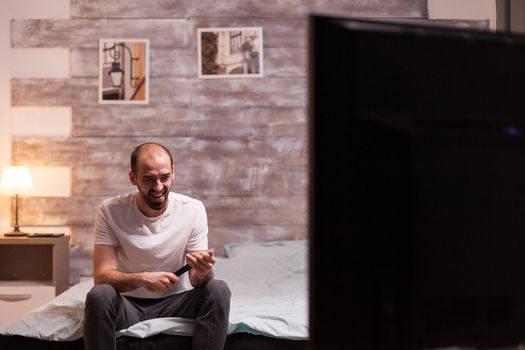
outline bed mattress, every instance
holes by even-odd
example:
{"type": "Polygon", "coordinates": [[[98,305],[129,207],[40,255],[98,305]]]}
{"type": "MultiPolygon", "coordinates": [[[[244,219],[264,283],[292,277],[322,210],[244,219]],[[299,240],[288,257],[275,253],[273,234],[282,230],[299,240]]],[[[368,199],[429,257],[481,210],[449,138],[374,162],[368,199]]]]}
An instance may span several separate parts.
{"type": "MultiPolygon", "coordinates": [[[[227,349],[236,349],[239,344],[254,342],[253,346],[266,345],[266,349],[273,349],[286,345],[285,349],[300,349],[306,346],[308,339],[307,253],[306,241],[280,241],[264,243],[234,244],[225,246],[228,258],[218,258],[214,269],[216,278],[227,281],[232,293],[227,349]]],[[[48,303],[17,319],[0,326],[0,344],[0,348],[10,348],[14,346],[11,342],[21,345],[25,344],[31,348],[48,344],[55,350],[59,346],[79,348],[82,336],[84,305],[85,296],[93,284],[92,278],[77,284],[48,303]]],[[[155,349],[161,349],[161,344],[172,346],[177,342],[180,348],[189,342],[191,349],[191,337],[193,330],[193,320],[172,317],[148,320],[118,331],[118,342],[122,348],[147,348],[147,343],[156,343],[155,349]]]]}

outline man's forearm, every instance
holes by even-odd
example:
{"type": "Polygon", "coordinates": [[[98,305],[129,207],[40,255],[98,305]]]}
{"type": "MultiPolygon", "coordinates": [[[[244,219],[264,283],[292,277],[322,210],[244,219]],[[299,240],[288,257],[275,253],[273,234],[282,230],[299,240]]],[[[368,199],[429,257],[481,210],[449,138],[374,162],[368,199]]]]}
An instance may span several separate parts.
{"type": "Polygon", "coordinates": [[[127,273],[115,270],[107,270],[100,273],[94,277],[94,284],[107,284],[111,285],[119,292],[123,293],[141,287],[143,284],[143,273],[127,273]]]}

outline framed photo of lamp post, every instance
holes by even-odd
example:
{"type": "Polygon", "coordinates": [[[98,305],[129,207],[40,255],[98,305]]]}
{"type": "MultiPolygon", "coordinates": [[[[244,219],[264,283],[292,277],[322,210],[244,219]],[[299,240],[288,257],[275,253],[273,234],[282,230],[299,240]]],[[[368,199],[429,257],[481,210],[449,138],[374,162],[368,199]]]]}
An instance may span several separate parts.
{"type": "Polygon", "coordinates": [[[198,74],[199,78],[207,79],[226,78],[257,78],[263,76],[263,34],[262,27],[234,27],[230,28],[198,28],[197,32],[198,42],[198,74]]]}
{"type": "Polygon", "coordinates": [[[99,39],[99,70],[98,101],[102,104],[149,104],[149,39],[99,39]]]}

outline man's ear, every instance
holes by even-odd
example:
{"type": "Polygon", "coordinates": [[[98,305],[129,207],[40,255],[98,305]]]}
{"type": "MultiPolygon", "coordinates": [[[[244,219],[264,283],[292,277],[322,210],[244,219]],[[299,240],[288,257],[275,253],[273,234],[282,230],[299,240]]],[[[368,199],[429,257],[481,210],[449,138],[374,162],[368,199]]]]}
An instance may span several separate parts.
{"type": "Polygon", "coordinates": [[[137,185],[138,181],[137,183],[137,177],[130,169],[129,173],[129,177],[130,181],[133,185],[137,185]]]}

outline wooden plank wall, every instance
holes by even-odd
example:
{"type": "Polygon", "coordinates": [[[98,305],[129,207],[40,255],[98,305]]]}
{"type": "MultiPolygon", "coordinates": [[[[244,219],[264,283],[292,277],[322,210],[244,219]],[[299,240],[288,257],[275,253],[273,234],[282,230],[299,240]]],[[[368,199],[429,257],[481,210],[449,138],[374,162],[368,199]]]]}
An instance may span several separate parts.
{"type": "Polygon", "coordinates": [[[233,0],[227,1],[205,0],[113,0],[71,0],[71,19],[17,20],[11,23],[12,48],[42,48],[65,47],[70,50],[70,77],[66,79],[12,79],[12,106],[71,106],[73,122],[70,138],[15,138],[12,143],[12,163],[39,166],[72,166],[72,196],[65,198],[28,197],[22,199],[21,208],[24,225],[63,225],[72,227],[71,283],[91,274],[92,222],[97,205],[104,198],[133,189],[127,178],[129,152],[138,144],[147,141],[161,142],[171,149],[175,157],[176,177],[174,190],[202,199],[209,214],[210,244],[220,252],[225,243],[307,238],[307,20],[310,12],[350,16],[404,18],[423,21],[428,17],[426,0],[268,0],[233,0]],[[151,89],[149,105],[99,105],[97,101],[97,48],[99,38],[149,38],[151,47],[150,56],[151,89]],[[198,80],[196,32],[198,27],[231,27],[236,26],[263,26],[265,77],[258,79],[198,80]]]}

